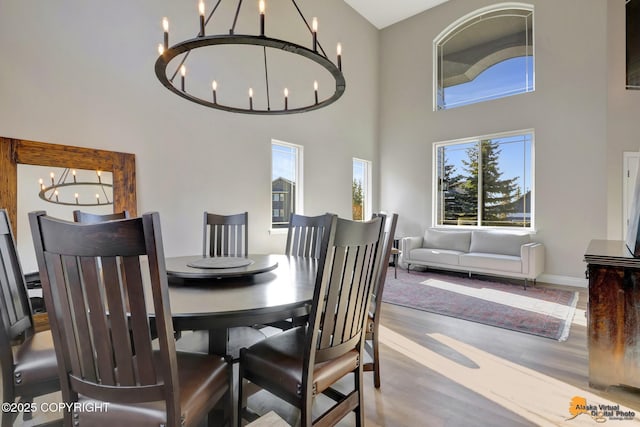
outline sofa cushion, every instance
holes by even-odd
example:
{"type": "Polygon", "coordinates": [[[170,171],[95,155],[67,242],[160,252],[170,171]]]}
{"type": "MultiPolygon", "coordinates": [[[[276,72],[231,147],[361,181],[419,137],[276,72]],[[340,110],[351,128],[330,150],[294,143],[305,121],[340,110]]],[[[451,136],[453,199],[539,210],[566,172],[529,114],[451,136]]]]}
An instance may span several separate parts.
{"type": "Polygon", "coordinates": [[[460,266],[468,267],[472,269],[476,268],[483,270],[494,270],[506,272],[522,273],[522,265],[521,258],[513,256],[472,252],[470,253],[461,254],[459,258],[460,262],[460,266]]]}
{"type": "Polygon", "coordinates": [[[506,255],[520,257],[522,245],[531,242],[529,234],[513,234],[494,231],[472,231],[471,242],[469,252],[476,252],[506,255]]]}
{"type": "Polygon", "coordinates": [[[432,229],[427,229],[424,236],[423,245],[424,248],[442,249],[464,252],[468,252],[471,239],[471,231],[444,231],[432,229]]]}
{"type": "Polygon", "coordinates": [[[465,252],[442,249],[418,248],[410,251],[408,258],[412,261],[417,261],[427,263],[432,263],[452,265],[456,266],[459,262],[459,256],[465,252]]]}

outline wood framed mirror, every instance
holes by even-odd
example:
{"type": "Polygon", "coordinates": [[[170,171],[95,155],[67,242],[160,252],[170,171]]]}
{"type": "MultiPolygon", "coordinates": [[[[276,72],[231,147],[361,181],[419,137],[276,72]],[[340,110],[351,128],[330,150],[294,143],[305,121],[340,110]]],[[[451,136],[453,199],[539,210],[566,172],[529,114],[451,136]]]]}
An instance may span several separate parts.
{"type": "Polygon", "coordinates": [[[18,202],[17,185],[17,164],[107,171],[113,173],[113,212],[128,210],[131,217],[137,216],[136,186],[135,171],[135,158],[134,154],[40,142],[0,137],[0,207],[7,209],[13,230],[17,230],[17,206],[18,202]]]}

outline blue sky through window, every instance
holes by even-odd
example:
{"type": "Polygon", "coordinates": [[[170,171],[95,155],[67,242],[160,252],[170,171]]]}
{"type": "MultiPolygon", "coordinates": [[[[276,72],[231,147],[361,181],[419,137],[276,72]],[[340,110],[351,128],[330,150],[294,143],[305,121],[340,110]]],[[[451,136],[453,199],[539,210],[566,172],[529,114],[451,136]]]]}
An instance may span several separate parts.
{"type": "Polygon", "coordinates": [[[480,74],[472,81],[444,88],[444,108],[446,109],[508,96],[533,91],[533,56],[521,56],[503,61],[490,67],[480,74]]]}
{"type": "Polygon", "coordinates": [[[282,177],[295,183],[296,165],[296,148],[288,146],[276,144],[272,144],[272,180],[282,177]]]}

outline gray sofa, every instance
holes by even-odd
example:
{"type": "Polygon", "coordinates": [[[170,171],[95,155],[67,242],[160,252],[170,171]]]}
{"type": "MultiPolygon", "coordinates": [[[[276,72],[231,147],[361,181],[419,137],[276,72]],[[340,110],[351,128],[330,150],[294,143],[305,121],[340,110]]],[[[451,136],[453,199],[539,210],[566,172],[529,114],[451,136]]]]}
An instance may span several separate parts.
{"type": "Polygon", "coordinates": [[[517,234],[499,231],[479,230],[446,230],[430,228],[425,231],[424,237],[406,237],[401,240],[402,259],[401,263],[410,269],[411,265],[420,265],[430,267],[474,273],[524,279],[526,288],[528,280],[534,281],[544,270],[544,246],[537,242],[532,242],[529,234],[517,234]]]}

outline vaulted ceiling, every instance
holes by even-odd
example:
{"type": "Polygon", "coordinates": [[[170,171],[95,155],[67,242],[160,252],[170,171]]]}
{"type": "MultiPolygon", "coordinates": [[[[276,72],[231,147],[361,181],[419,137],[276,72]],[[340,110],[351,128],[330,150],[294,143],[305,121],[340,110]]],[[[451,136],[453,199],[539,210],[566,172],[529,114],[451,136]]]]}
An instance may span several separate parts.
{"type": "Polygon", "coordinates": [[[443,3],[448,0],[344,0],[349,5],[375,26],[379,29],[381,29],[443,3]]]}

